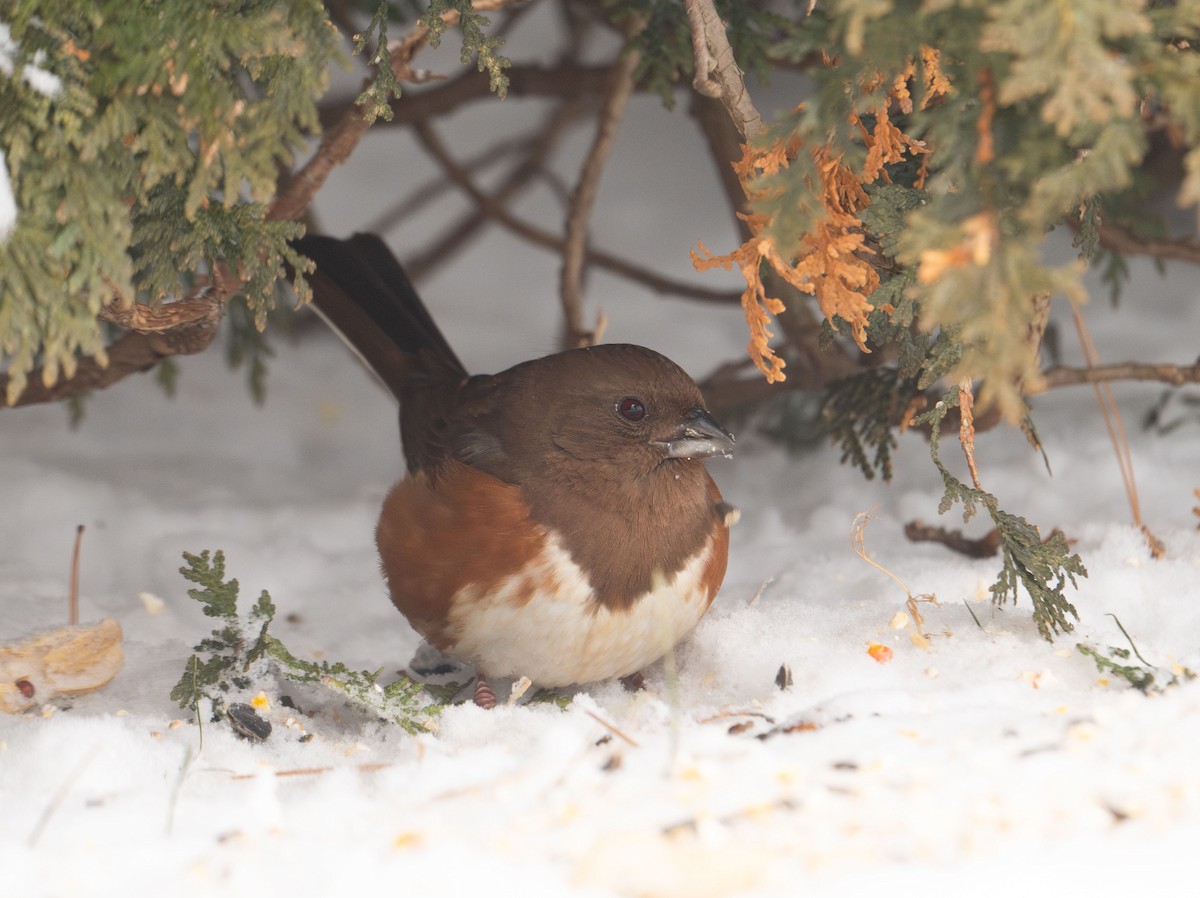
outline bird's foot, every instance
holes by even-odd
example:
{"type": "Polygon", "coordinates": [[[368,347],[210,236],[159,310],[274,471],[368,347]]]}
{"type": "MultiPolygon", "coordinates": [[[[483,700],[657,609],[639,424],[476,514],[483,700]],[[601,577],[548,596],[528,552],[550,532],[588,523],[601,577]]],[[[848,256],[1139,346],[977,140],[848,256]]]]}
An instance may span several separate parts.
{"type": "Polygon", "coordinates": [[[620,682],[625,689],[630,692],[637,692],[645,690],[645,676],[643,671],[638,671],[634,673],[620,678],[620,682]]]}

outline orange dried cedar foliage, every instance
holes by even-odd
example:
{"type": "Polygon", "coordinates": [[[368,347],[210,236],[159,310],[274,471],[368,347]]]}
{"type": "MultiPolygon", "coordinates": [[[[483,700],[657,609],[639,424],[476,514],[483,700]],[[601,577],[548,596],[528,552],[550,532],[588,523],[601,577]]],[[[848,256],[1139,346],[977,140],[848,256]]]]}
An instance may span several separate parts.
{"type": "Polygon", "coordinates": [[[928,249],[921,252],[918,259],[917,279],[920,284],[929,284],[939,280],[947,269],[964,267],[968,265],[982,266],[987,265],[1000,239],[998,222],[993,212],[985,211],[966,219],[961,225],[963,237],[960,243],[945,249],[928,249]]]}
{"type": "MultiPolygon", "coordinates": [[[[882,178],[890,181],[886,167],[907,157],[927,156],[928,147],[906,134],[891,120],[892,105],[907,114],[914,106],[908,83],[917,77],[917,63],[910,58],[903,71],[891,79],[887,95],[873,112],[875,123],[868,129],[857,114],[851,114],[850,123],[859,127],[868,153],[861,171],[856,172],[844,164],[844,158],[827,144],[808,149],[819,181],[819,196],[823,213],[790,251],[783,250],[763,234],[771,222],[767,215],[751,213],[740,216],[750,228],[751,237],[733,252],[714,257],[701,242],[691,254],[693,263],[700,272],[718,266],[728,270],[736,263],[748,285],[740,298],[750,332],[749,355],[770,383],[785,379],[784,362],[769,345],[771,317],[785,310],[782,300],[767,295],[760,273],[764,260],[794,288],[814,296],[828,321],[838,316],[848,323],[856,343],[866,353],[866,322],[873,307],[868,298],[879,285],[879,274],[867,257],[871,254],[858,213],[870,202],[863,186],[882,178]]],[[[787,141],[778,140],[765,147],[744,146],[742,159],[733,166],[751,203],[766,198],[766,192],[754,182],[789,168],[803,147],[795,137],[787,141]]],[[[922,47],[923,89],[922,108],[949,92],[950,86],[938,64],[937,50],[922,47]]],[[[869,92],[885,82],[885,76],[878,72],[863,89],[869,92]]],[[[918,186],[924,182],[925,161],[923,157],[918,186]]],[[[837,58],[825,58],[825,65],[836,66],[837,58]]]]}

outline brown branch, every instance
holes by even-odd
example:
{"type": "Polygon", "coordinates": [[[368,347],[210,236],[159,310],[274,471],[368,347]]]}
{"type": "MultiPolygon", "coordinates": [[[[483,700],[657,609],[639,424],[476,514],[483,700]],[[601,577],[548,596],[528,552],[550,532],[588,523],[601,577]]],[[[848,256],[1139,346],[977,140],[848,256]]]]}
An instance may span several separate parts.
{"type": "MultiPolygon", "coordinates": [[[[567,128],[581,117],[587,102],[585,97],[570,99],[558,105],[550,114],[546,123],[533,138],[525,141],[523,156],[489,197],[489,202],[501,207],[538,176],[547,176],[544,161],[567,128]]],[[[445,264],[467,245],[468,241],[488,223],[489,219],[480,215],[477,207],[471,207],[463,217],[422,251],[405,263],[406,270],[413,281],[418,281],[436,266],[445,264]]],[[[456,187],[447,179],[444,183],[449,187],[456,187]]]]}
{"type": "MultiPolygon", "coordinates": [[[[291,181],[283,194],[277,197],[267,215],[268,220],[299,220],[333,169],[346,161],[373,123],[363,108],[355,103],[348,106],[332,129],[325,132],[316,152],[291,181]]],[[[388,52],[388,62],[398,81],[417,82],[428,79],[412,68],[412,60],[428,41],[429,29],[418,22],[405,37],[392,45],[388,52]]],[[[482,11],[498,10],[515,0],[475,0],[472,8],[482,11]]],[[[448,26],[457,23],[459,11],[452,9],[442,13],[441,18],[448,26]]],[[[364,89],[371,82],[368,78],[364,83],[364,89]]]]}
{"type": "Polygon", "coordinates": [[[721,97],[721,86],[709,76],[713,67],[709,52],[708,43],[704,36],[705,27],[703,13],[697,0],[683,0],[693,38],[694,68],[693,88],[701,95],[716,99],[721,97]]]}
{"type": "Polygon", "coordinates": [[[743,73],[736,63],[724,26],[711,0],[687,0],[689,21],[692,26],[693,45],[704,44],[704,50],[694,50],[697,61],[703,55],[709,58],[709,71],[702,73],[697,67],[696,80],[704,76],[705,86],[700,92],[720,99],[743,137],[749,141],[765,128],[765,123],[753,103],[746,88],[743,73]]]}
{"type": "Polygon", "coordinates": [[[76,531],[76,536],[72,556],[68,605],[68,623],[73,627],[78,626],[79,620],[79,581],[80,559],[82,538],[85,528],[84,524],[78,524],[76,531]]]}
{"type": "Polygon", "coordinates": [[[1160,382],[1178,387],[1190,383],[1200,383],[1200,361],[1192,365],[1162,364],[1145,364],[1132,361],[1102,366],[1078,368],[1058,366],[1042,373],[1042,389],[1033,392],[1041,392],[1047,389],[1071,386],[1123,380],[1160,382]]]}
{"type": "Polygon", "coordinates": [[[1200,242],[1192,238],[1154,238],[1137,235],[1122,226],[1113,224],[1104,224],[1099,229],[1099,242],[1105,249],[1124,255],[1148,255],[1161,259],[1171,259],[1200,265],[1200,242]]]}
{"type": "MultiPolygon", "coordinates": [[[[411,192],[400,199],[370,222],[362,226],[362,230],[371,233],[383,234],[413,217],[426,207],[438,201],[447,193],[458,189],[448,178],[444,177],[424,182],[411,192]]],[[[527,152],[531,141],[512,138],[497,141],[461,163],[463,170],[474,176],[494,167],[509,156],[527,152]]]]}
{"type": "MultiPolygon", "coordinates": [[[[487,74],[471,70],[431,88],[406,92],[403,98],[392,102],[393,118],[377,122],[376,127],[389,128],[410,125],[419,120],[434,118],[461,110],[467,103],[492,98],[487,74]]],[[[566,63],[550,67],[518,65],[504,71],[510,82],[507,93],[509,97],[531,97],[568,98],[602,93],[608,82],[610,69],[603,66],[585,66],[572,63],[566,63]]],[[[323,104],[320,111],[323,128],[335,127],[355,98],[344,98],[340,101],[323,104]]]]}
{"type": "Polygon", "coordinates": [[[583,322],[583,294],[582,283],[587,252],[586,245],[588,226],[605,164],[615,143],[623,113],[633,89],[633,74],[640,60],[640,54],[634,50],[622,54],[611,70],[609,87],[603,102],[595,135],[570,200],[565,226],[565,237],[560,283],[561,299],[565,318],[564,347],[571,348],[585,346],[595,342],[596,334],[586,329],[583,322]]]}
{"type": "MultiPolygon", "coordinates": [[[[474,201],[481,212],[531,243],[553,252],[562,253],[565,245],[563,238],[515,216],[482,192],[457,163],[431,125],[426,122],[414,123],[414,131],[424,146],[457,185],[474,201]]],[[[701,301],[728,304],[740,302],[740,295],[729,291],[719,291],[696,286],[672,279],[632,264],[614,255],[600,251],[587,250],[585,263],[604,269],[640,284],[655,293],[678,296],[701,301]]]]}
{"type": "Polygon", "coordinates": [[[905,535],[911,542],[935,542],[971,558],[984,558],[996,556],[1000,547],[1000,535],[998,528],[993,528],[981,538],[976,539],[968,538],[959,530],[951,530],[938,526],[926,524],[918,519],[907,523],[904,528],[905,535]]]}
{"type": "Polygon", "coordinates": [[[207,319],[218,323],[223,313],[224,297],[217,292],[206,288],[191,297],[156,307],[138,303],[131,303],[122,308],[116,301],[102,306],[98,315],[100,319],[116,324],[128,330],[144,334],[160,334],[207,319]]]}
{"type": "MultiPolygon", "coordinates": [[[[207,347],[216,334],[216,324],[202,321],[159,334],[147,334],[130,331],[106,348],[107,365],[102,366],[93,356],[79,359],[74,376],[61,379],[51,386],[46,386],[37,371],[31,372],[24,390],[11,406],[15,407],[63,400],[79,394],[105,388],[132,374],[149,370],[168,357],[199,352],[207,347]]],[[[8,378],[0,378],[1,385],[8,378]]]]}
{"type": "Polygon", "coordinates": [[[971,379],[967,377],[961,380],[959,386],[959,407],[960,417],[959,436],[974,487],[978,490],[982,490],[974,453],[975,448],[974,401],[971,379]]]}

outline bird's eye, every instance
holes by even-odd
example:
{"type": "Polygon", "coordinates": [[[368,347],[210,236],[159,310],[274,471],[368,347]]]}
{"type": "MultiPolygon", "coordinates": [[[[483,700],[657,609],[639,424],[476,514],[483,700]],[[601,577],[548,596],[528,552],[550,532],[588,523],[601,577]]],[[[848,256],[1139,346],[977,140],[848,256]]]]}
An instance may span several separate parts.
{"type": "Polygon", "coordinates": [[[625,397],[618,402],[617,409],[618,413],[624,418],[631,422],[638,422],[644,419],[646,415],[646,410],[644,402],[636,397],[625,397]]]}

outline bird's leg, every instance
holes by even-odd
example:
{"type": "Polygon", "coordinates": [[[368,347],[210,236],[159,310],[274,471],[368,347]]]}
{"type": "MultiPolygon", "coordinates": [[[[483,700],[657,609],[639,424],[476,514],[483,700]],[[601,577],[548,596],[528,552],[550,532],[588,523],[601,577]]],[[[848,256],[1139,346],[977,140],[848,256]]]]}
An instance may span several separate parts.
{"type": "Polygon", "coordinates": [[[497,699],[494,691],[484,676],[477,672],[476,677],[476,684],[474,694],[474,703],[485,710],[491,710],[495,708],[497,704],[497,699]]]}

